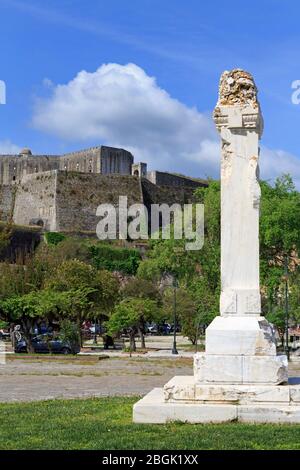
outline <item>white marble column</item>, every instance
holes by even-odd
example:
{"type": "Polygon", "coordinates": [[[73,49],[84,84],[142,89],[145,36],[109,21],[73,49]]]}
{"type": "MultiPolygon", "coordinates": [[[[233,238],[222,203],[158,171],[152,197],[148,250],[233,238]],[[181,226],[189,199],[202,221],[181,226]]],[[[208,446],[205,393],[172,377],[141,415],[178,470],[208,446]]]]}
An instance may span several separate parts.
{"type": "Polygon", "coordinates": [[[214,113],[214,119],[222,141],[221,166],[221,283],[222,291],[220,301],[220,315],[237,315],[260,314],[259,265],[259,213],[260,191],[258,180],[259,141],[262,131],[262,118],[257,97],[257,90],[251,75],[241,70],[235,70],[231,72],[224,72],[221,77],[219,89],[219,98],[214,113]]]}

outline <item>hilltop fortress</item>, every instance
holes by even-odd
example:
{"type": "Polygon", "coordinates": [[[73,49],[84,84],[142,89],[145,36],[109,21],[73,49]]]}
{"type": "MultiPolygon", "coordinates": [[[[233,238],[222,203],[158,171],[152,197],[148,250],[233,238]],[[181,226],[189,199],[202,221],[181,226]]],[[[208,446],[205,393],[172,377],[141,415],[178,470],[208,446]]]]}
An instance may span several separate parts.
{"type": "Polygon", "coordinates": [[[15,224],[37,226],[47,231],[78,232],[83,231],[95,231],[98,220],[96,213],[97,206],[104,203],[117,205],[119,196],[128,196],[128,204],[143,203],[148,207],[152,203],[183,204],[193,201],[193,191],[200,186],[207,186],[207,181],[164,172],[154,171],[147,172],[147,163],[134,163],[134,158],[131,153],[123,149],[101,146],[62,155],[33,155],[30,149],[24,148],[19,155],[0,155],[0,214],[3,221],[12,216],[15,224]]]}

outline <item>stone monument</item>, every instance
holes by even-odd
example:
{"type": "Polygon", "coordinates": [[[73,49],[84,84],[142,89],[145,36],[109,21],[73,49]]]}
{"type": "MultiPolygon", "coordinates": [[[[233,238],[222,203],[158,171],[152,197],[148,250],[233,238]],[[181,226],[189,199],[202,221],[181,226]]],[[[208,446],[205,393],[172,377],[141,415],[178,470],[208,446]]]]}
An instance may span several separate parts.
{"type": "Polygon", "coordinates": [[[134,405],[133,416],[135,423],[163,423],[174,420],[197,423],[239,420],[245,422],[277,422],[300,423],[300,381],[293,380],[288,384],[288,362],[286,356],[277,354],[274,328],[261,314],[261,304],[259,280],[259,221],[260,189],[258,178],[259,141],[263,128],[263,121],[257,96],[257,89],[251,75],[240,69],[223,72],[220,80],[219,97],[213,116],[222,141],[221,170],[221,282],[220,313],[207,328],[205,353],[197,353],[194,357],[194,376],[189,377],[181,376],[175,377],[161,389],[155,389],[134,405]]]}

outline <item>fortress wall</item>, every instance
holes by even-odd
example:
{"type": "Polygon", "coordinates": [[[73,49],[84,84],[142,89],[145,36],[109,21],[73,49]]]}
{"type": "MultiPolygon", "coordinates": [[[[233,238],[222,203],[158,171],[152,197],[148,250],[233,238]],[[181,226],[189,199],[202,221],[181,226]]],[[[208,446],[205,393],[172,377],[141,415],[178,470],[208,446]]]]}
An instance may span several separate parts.
{"type": "Polygon", "coordinates": [[[96,215],[97,206],[103,203],[111,204],[117,206],[119,202],[119,196],[128,196],[128,205],[142,202],[143,198],[139,179],[131,176],[91,174],[83,174],[58,172],[56,206],[57,220],[57,229],[60,231],[68,231],[72,232],[81,231],[89,231],[96,232],[96,227],[100,219],[96,215]]]}
{"type": "Polygon", "coordinates": [[[131,171],[134,160],[133,155],[129,152],[123,149],[118,149],[105,146],[101,146],[101,174],[112,174],[116,173],[122,175],[131,175],[131,171]]]}
{"type": "Polygon", "coordinates": [[[42,172],[24,176],[17,188],[15,203],[14,220],[16,224],[24,225],[43,224],[44,229],[51,231],[56,231],[56,188],[57,170],[42,172]]]}
{"type": "Polygon", "coordinates": [[[105,146],[101,146],[63,155],[60,159],[59,169],[75,172],[88,173],[118,174],[131,175],[131,168],[133,161],[133,157],[131,153],[125,150],[105,146]]]}
{"type": "Polygon", "coordinates": [[[10,155],[4,156],[4,155],[0,157],[0,184],[2,184],[6,185],[10,184],[13,178],[13,174],[14,168],[19,169],[17,165],[18,163],[18,158],[19,157],[10,155]]]}
{"type": "Polygon", "coordinates": [[[51,156],[47,155],[0,155],[0,184],[20,183],[24,175],[54,170],[71,171],[83,173],[88,173],[119,174],[130,175],[133,162],[133,157],[131,153],[125,150],[103,146],[65,154],[62,156],[55,155],[51,156]]]}
{"type": "Polygon", "coordinates": [[[88,149],[65,154],[60,158],[60,162],[59,169],[63,170],[86,173],[100,173],[101,168],[100,165],[100,161],[101,147],[96,147],[88,149]]]}
{"type": "Polygon", "coordinates": [[[158,186],[152,183],[146,178],[142,178],[141,182],[144,200],[147,207],[150,207],[151,204],[161,204],[165,203],[171,205],[176,203],[181,205],[191,203],[195,201],[193,194],[196,188],[186,187],[158,186]]]}
{"type": "Polygon", "coordinates": [[[204,179],[203,181],[190,178],[165,172],[156,171],[147,172],[147,178],[150,182],[159,186],[163,186],[190,187],[196,188],[202,186],[207,186],[207,183],[204,179]]]}
{"type": "MultiPolygon", "coordinates": [[[[152,204],[166,204],[170,206],[174,204],[179,204],[180,206],[191,203],[195,202],[194,194],[195,188],[188,187],[162,186],[158,186],[152,183],[146,178],[142,178],[141,180],[144,202],[148,210],[149,218],[148,228],[150,233],[151,227],[151,216],[150,218],[152,204]]],[[[173,214],[171,214],[171,222],[173,219],[173,214]]],[[[162,222],[159,223],[162,225],[162,222]]]]}
{"type": "Polygon", "coordinates": [[[0,220],[6,221],[9,217],[13,208],[13,195],[12,186],[8,185],[3,185],[1,186],[0,187],[0,220]]]}
{"type": "Polygon", "coordinates": [[[11,155],[7,156],[0,156],[0,184],[3,184],[7,185],[15,182],[19,183],[23,177],[27,174],[31,174],[36,173],[58,169],[59,165],[58,156],[49,156],[45,155],[35,156],[16,156],[11,155]]]}

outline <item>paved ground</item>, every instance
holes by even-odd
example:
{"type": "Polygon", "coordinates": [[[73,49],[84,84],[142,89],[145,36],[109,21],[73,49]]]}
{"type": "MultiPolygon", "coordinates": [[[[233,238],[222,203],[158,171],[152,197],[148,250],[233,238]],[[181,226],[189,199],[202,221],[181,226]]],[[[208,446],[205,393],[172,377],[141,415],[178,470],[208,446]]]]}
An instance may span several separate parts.
{"type": "MultiPolygon", "coordinates": [[[[120,395],[143,395],[153,388],[162,386],[175,375],[192,375],[192,359],[176,357],[168,358],[112,358],[102,359],[98,357],[78,356],[74,359],[56,356],[54,359],[45,357],[40,359],[20,358],[8,357],[6,365],[0,365],[0,402],[31,401],[58,398],[71,398],[120,395]]],[[[300,361],[290,363],[290,376],[300,376],[300,361]]]]}
{"type": "Polygon", "coordinates": [[[153,359],[129,358],[110,358],[101,360],[97,357],[89,357],[81,356],[74,360],[63,358],[47,359],[46,357],[41,359],[18,358],[8,357],[5,365],[0,365],[0,402],[31,401],[58,398],[71,398],[120,395],[143,395],[153,388],[162,386],[175,375],[192,375],[192,358],[157,358],[153,359]]]}

